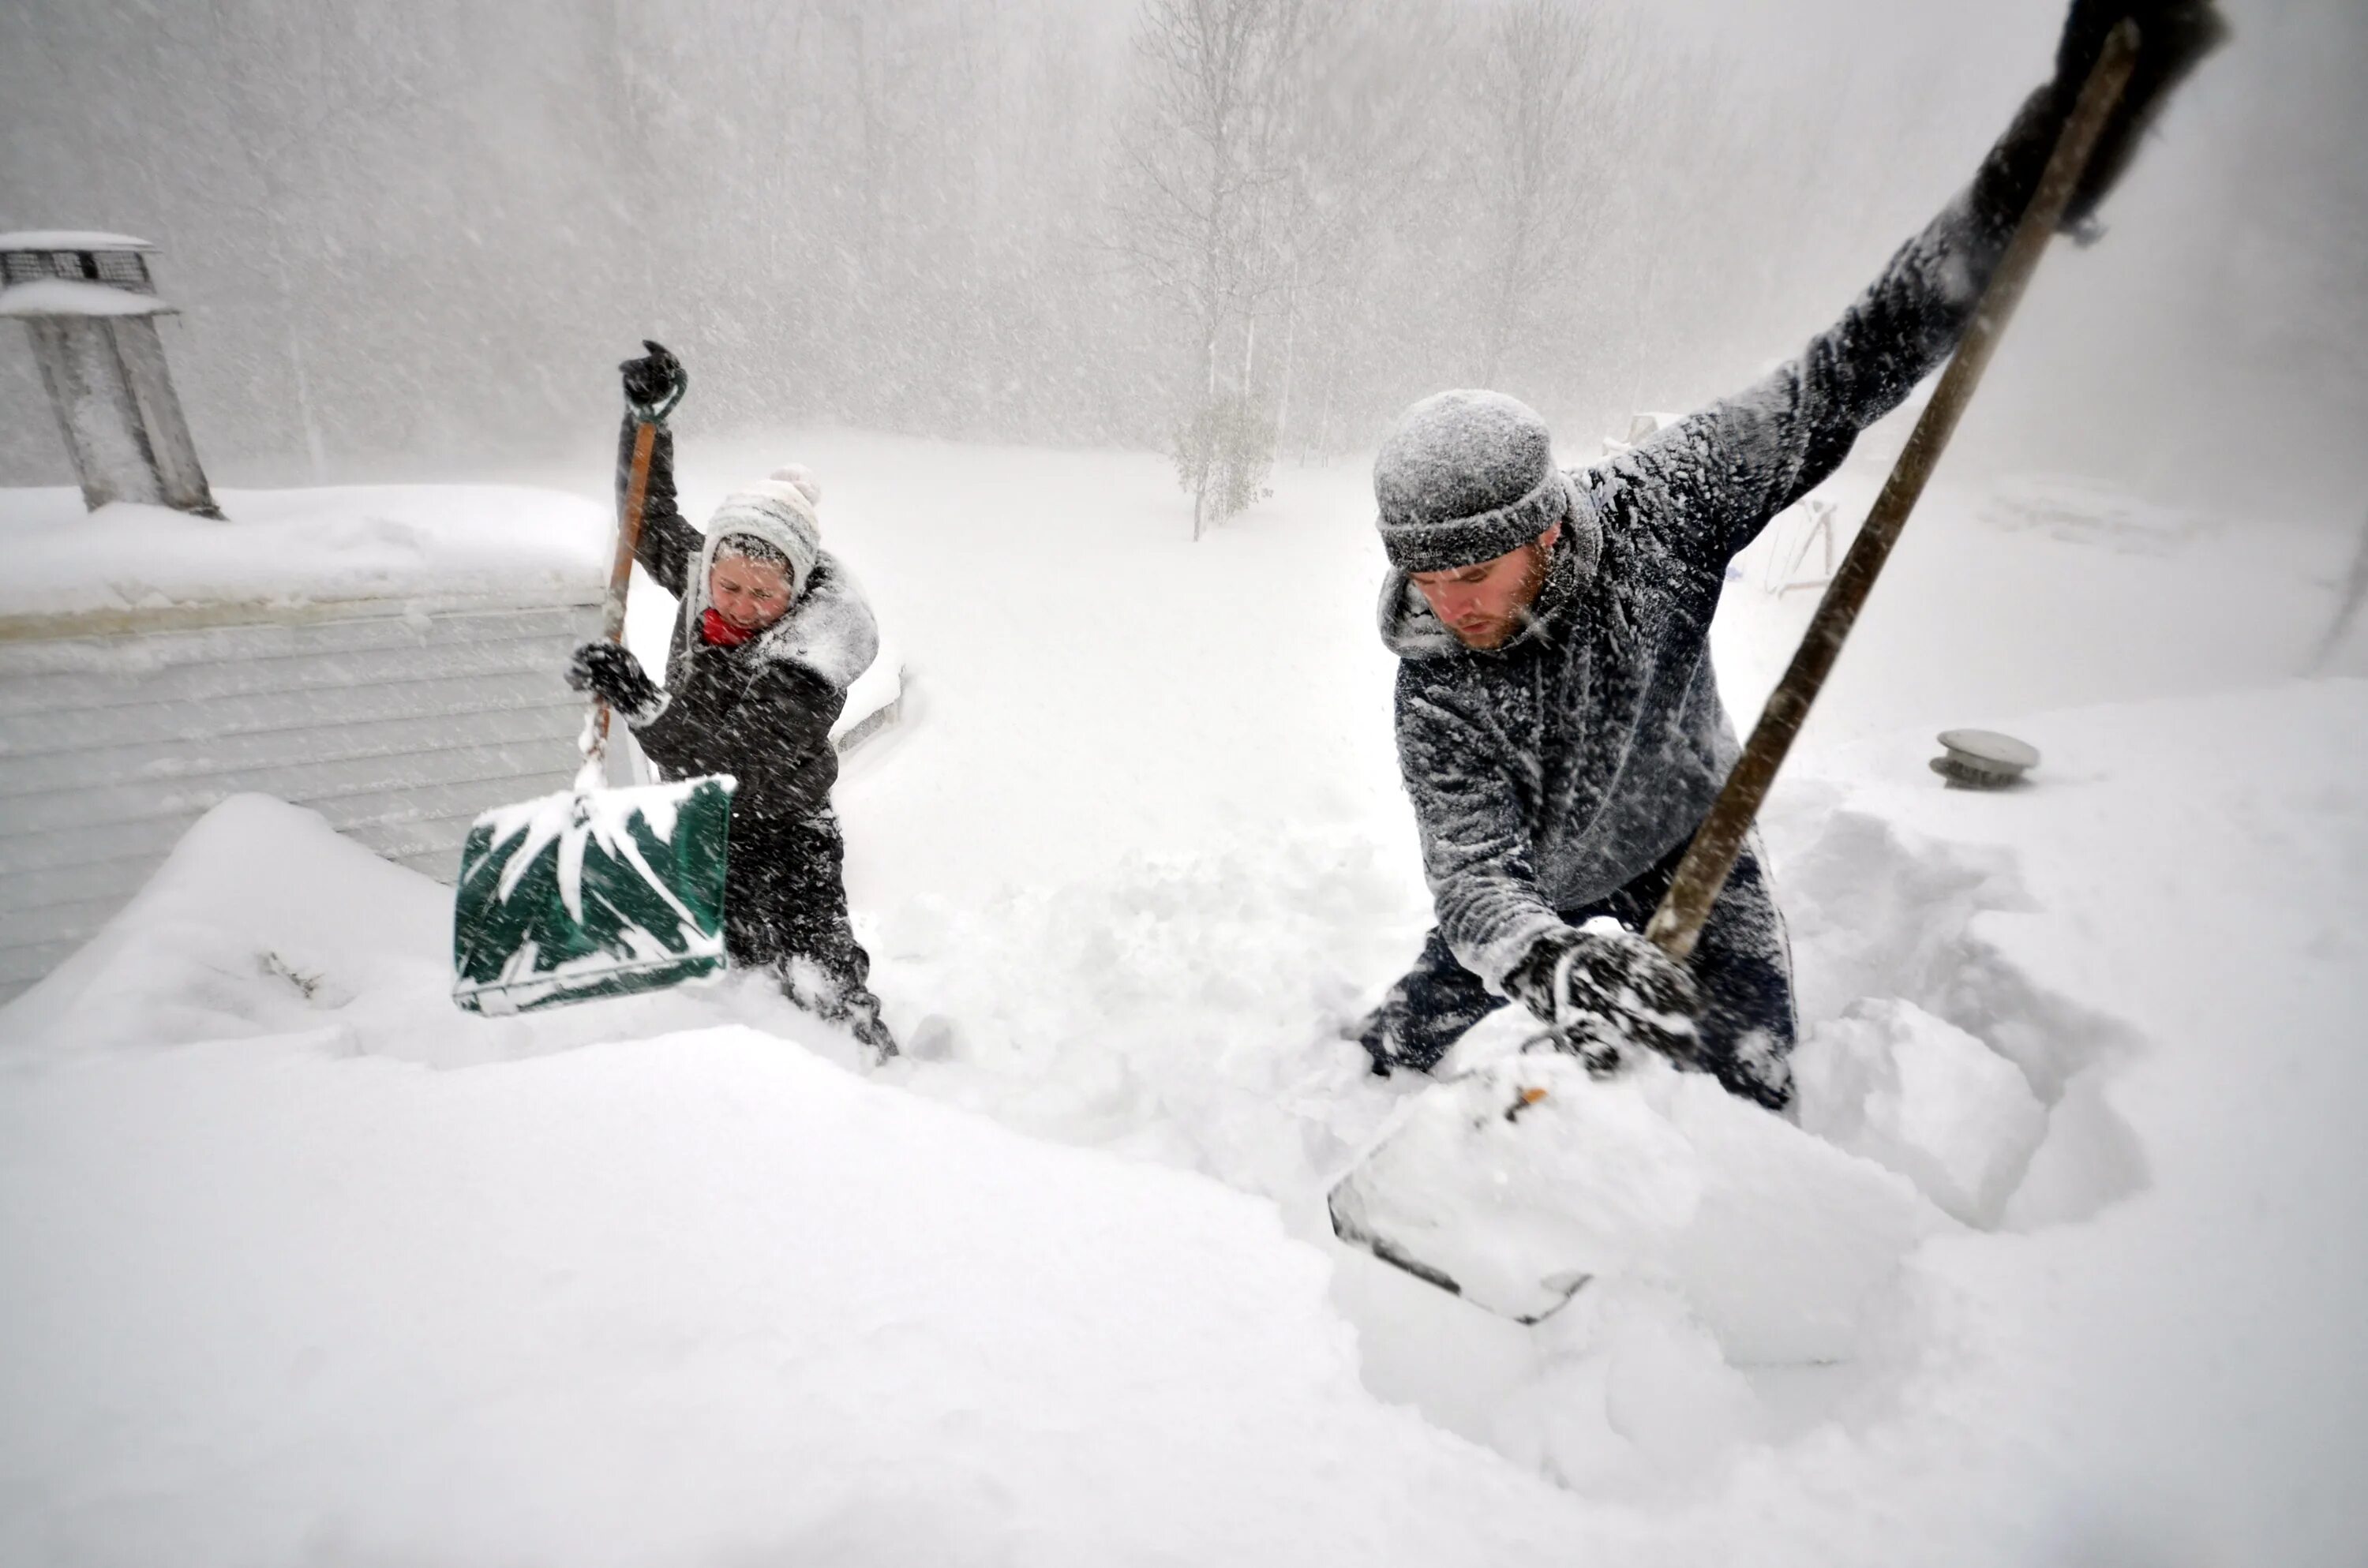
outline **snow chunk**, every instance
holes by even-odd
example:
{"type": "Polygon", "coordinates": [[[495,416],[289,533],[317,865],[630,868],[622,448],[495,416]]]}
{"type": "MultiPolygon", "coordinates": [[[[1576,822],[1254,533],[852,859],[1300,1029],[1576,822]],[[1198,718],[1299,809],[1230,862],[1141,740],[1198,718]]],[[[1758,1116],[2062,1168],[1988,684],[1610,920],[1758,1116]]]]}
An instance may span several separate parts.
{"type": "Polygon", "coordinates": [[[525,486],[398,485],[216,493],[229,521],[200,517],[160,506],[118,502],[85,514],[78,492],[65,487],[0,490],[0,547],[11,567],[0,583],[0,617],[248,601],[275,605],[407,596],[498,596],[536,602],[592,602],[602,592],[615,527],[607,508],[589,499],[525,486]]]}
{"type": "Polygon", "coordinates": [[[1527,1319],[1545,1316],[1588,1278],[1652,1269],[1700,1207],[1702,1185],[1692,1149],[1641,1096],[1594,1083],[1575,1057],[1542,1051],[1497,1062],[1448,1081],[1412,1099],[1372,1155],[1343,1182],[1331,1201],[1344,1223],[1453,1280],[1464,1294],[1496,1311],[1527,1319]]]}
{"type": "Polygon", "coordinates": [[[1604,1410],[1609,1427],[1649,1455],[1662,1472],[1682,1474],[1707,1466],[1737,1443],[1757,1435],[1764,1423],[1758,1401],[1745,1378],[1725,1361],[1713,1336],[1680,1312],[1633,1312],[1616,1326],[1606,1370],[1604,1410]]]}
{"type": "Polygon", "coordinates": [[[1645,1060],[1611,1080],[1594,1080],[1573,1057],[1538,1051],[1489,1063],[1417,1096],[1334,1200],[1350,1224],[1458,1282],[1466,1295],[1510,1316],[1552,1312],[1576,1280],[1645,1281],[1669,1285],[1736,1366],[1847,1360],[1856,1354],[1864,1306],[1918,1243],[1952,1226],[1899,1177],[1728,1095],[1711,1079],[1645,1060]]]}
{"type": "Polygon", "coordinates": [[[1945,1211],[1973,1225],[1992,1226],[2046,1131],[2047,1113],[2019,1069],[1970,1034],[1902,999],[1878,999],[1862,1002],[1805,1040],[1793,1057],[1802,1127],[1906,1176],[1945,1211]]]}

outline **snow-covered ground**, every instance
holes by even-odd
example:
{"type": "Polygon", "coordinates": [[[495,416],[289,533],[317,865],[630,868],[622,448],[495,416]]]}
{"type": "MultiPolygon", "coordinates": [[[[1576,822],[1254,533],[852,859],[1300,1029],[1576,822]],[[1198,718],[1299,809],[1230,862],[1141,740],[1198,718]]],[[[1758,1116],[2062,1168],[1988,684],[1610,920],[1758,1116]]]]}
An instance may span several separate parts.
{"type": "Polygon", "coordinates": [[[224,519],[200,517],[159,506],[120,501],[88,513],[77,488],[62,486],[0,489],[0,540],[11,567],[0,583],[0,617],[59,615],[83,611],[154,609],[194,602],[272,604],[400,597],[498,595],[521,602],[588,602],[605,588],[614,527],[605,508],[585,499],[521,485],[412,485],[228,491],[217,494],[224,519]]]}
{"type": "MultiPolygon", "coordinates": [[[[793,457],[823,475],[826,543],[856,564],[912,672],[905,723],[853,757],[840,788],[854,902],[894,1025],[951,1018],[951,1047],[862,1077],[852,1047],[751,985],[476,1020],[445,1000],[449,894],[259,797],[217,810],[126,915],[0,1021],[0,1560],[116,1562],[2345,1562],[2367,1537],[2368,1366],[2353,1345],[2368,1300],[2368,1166],[2352,1127],[2368,1084],[2357,1022],[2368,1007],[2368,637],[2297,679],[2332,611],[2349,535],[2180,514],[2046,480],[1930,498],[1771,806],[1767,834],[1793,932],[1807,1025],[1800,1129],[1661,1073],[1600,1088],[1571,1122],[1656,1153],[1645,1185],[1685,1190],[1672,1242],[1533,1330],[1486,1316],[1329,1241],[1321,1194],[1411,1088],[1374,1083],[1335,1034],[1410,958],[1428,915],[1389,743],[1389,663],[1372,630],[1379,565],[1358,470],[1282,471],[1274,500],[1195,546],[1158,461],[831,435],[683,447],[686,511],[793,457]],[[1998,795],[1945,790],[1924,766],[1934,729],[2008,727],[2044,754],[2030,785],[1998,795]]],[[[1740,564],[1717,635],[1731,697],[1747,712],[1775,677],[1814,595],[1778,595],[1798,518],[1740,564]]],[[[1521,1033],[1502,1016],[1462,1049],[1478,1062],[1521,1033]]],[[[655,643],[670,606],[645,593],[635,632],[655,643]]],[[[1835,489],[1853,520],[1873,482],[1850,474],[1835,489]]]]}

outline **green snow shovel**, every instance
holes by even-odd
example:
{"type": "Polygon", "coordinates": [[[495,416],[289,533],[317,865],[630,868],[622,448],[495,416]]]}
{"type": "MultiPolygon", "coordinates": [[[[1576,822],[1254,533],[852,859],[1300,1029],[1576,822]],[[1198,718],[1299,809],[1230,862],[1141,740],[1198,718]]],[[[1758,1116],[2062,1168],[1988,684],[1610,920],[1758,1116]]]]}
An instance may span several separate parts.
{"type": "MultiPolygon", "coordinates": [[[[1682,1218],[1653,1193],[1625,1183],[1610,1153],[1573,1145],[1620,1129],[1585,1126],[1588,1069],[1561,1051],[1543,1050],[1485,1065],[1425,1089],[1332,1189],[1327,1201],[1335,1234],[1417,1278],[1525,1325],[1557,1312],[1594,1273],[1670,1246],[1682,1218]]],[[[2110,36],[2030,202],[1952,358],[1719,796],[1698,830],[1645,935],[1674,960],[1686,961],[1756,818],[1756,812],[1966,404],[2080,177],[2136,61],[2137,28],[2123,19],[2110,36]]]]}
{"type": "MultiPolygon", "coordinates": [[[[610,713],[596,696],[583,733],[584,767],[571,790],[495,809],[475,819],[464,846],[455,903],[453,999],[463,1009],[495,1015],[662,988],[717,973],[726,963],[723,934],[729,810],[735,779],[721,776],[634,788],[603,789],[610,713]]],[[[665,410],[637,406],[632,466],[604,610],[604,638],[621,643],[626,598],[640,531],[655,437],[665,410]]]]}

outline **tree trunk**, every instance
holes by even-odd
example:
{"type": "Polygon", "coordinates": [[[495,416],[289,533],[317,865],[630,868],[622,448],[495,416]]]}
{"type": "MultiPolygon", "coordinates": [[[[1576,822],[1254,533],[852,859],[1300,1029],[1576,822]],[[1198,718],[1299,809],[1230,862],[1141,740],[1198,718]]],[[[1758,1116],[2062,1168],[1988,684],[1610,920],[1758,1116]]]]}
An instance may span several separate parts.
{"type": "Polygon", "coordinates": [[[294,288],[285,253],[280,196],[277,189],[268,187],[267,244],[279,296],[279,313],[294,403],[307,456],[311,481],[315,486],[326,483],[325,444],[312,394],[296,310],[294,288]]]}
{"type": "Polygon", "coordinates": [[[1291,263],[1290,281],[1285,293],[1286,344],[1272,437],[1274,449],[1279,458],[1284,447],[1285,427],[1292,392],[1295,358],[1296,297],[1298,263],[1295,255],[1291,263]]]}

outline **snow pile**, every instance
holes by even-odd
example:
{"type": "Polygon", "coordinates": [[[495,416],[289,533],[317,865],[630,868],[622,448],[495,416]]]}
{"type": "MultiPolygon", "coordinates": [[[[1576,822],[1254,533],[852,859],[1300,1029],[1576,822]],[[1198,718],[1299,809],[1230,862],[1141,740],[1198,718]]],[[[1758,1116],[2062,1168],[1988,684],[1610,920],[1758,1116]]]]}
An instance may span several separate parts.
{"type": "Polygon", "coordinates": [[[1332,1210],[1357,1233],[1402,1252],[1401,1265],[1435,1270],[1477,1302],[1526,1322],[1546,1316],[1585,1282],[1659,1270],[1702,1205],[1705,1182],[1694,1148],[1633,1085],[1594,1085],[1581,1063],[1558,1052],[1542,1051],[1489,1064],[1448,1081],[1440,1093],[1411,1098],[1369,1157],[1360,1162],[1330,1197],[1332,1210]]]}
{"type": "Polygon", "coordinates": [[[433,1562],[951,1561],[1431,1562],[1470,1550],[1504,1562],[1558,1562],[1576,1503],[1367,1394],[1319,1253],[1285,1236],[1272,1206],[1155,1165],[1038,1142],[840,1071],[830,1034],[780,1005],[737,997],[768,1028],[664,1029],[731,1016],[734,987],[493,1021],[458,1015],[441,996],[450,892],[336,838],[310,812],[249,795],[212,812],[101,938],[0,1016],[11,1051],[0,1108],[0,1474],[17,1503],[0,1521],[0,1558],[283,1562],[356,1557],[433,1562]],[[477,1065],[433,1072],[401,1057],[477,1065]]]}
{"type": "Polygon", "coordinates": [[[733,1029],[658,1038],[459,1074],[339,1058],[300,1035],[89,1062],[16,1088],[0,1108],[0,1230],[11,1286],[0,1306],[2,1556],[12,1562],[1089,1562],[1558,1561],[1573,1502],[1363,1393],[1349,1334],[1326,1306],[1322,1259],[1282,1237],[1269,1207],[1157,1167],[1027,1141],[980,1119],[864,1084],[767,1036],[733,1029]]]}
{"type": "Polygon", "coordinates": [[[1806,1131],[1909,1177],[1936,1204],[1967,1224],[1992,1225],[2045,1131],[2046,1113],[2019,1069],[1968,1033],[1903,1000],[1893,998],[1863,1002],[1802,1044],[1793,1060],[1800,1124],[1806,1131]]]}
{"type": "MultiPolygon", "coordinates": [[[[2368,951],[2368,682],[2280,682],[2276,664],[2319,634],[2326,582],[2208,528],[2126,557],[2089,532],[2003,531],[1928,496],[1946,566],[1902,562],[1842,665],[1862,672],[1772,801],[1767,839],[1798,958],[1810,1086],[1797,1129],[1667,1073],[1547,1098],[1600,1142],[1542,1142],[1523,1156],[1576,1180],[1620,1138],[1656,1160],[1618,1176],[1663,1234],[1533,1330],[1481,1312],[1329,1238],[1324,1196],[1417,1090],[1374,1078],[1340,1031],[1411,957],[1429,915],[1393,771],[1360,475],[1281,473],[1279,502],[1192,547],[1159,464],[838,437],[802,445],[833,491],[832,548],[855,559],[916,668],[910,721],[851,758],[839,791],[857,918],[899,1031],[941,1012],[931,1057],[855,1078],[856,1047],[747,982],[486,1020],[447,1000],[450,897],[268,801],[225,803],[97,942],[0,1015],[0,1532],[7,1560],[1618,1562],[1812,1563],[2344,1561],[2368,1528],[2353,1463],[2368,1440],[2368,1369],[2353,1347],[2367,1304],[2368,1164],[2356,1152],[2368,951]],[[1943,790],[1924,767],[1934,729],[1988,720],[2040,745],[2046,769],[2015,792],[1943,790]],[[2054,594],[1969,654],[1940,631],[1986,627],[2025,579],[2054,594]],[[2091,595],[2111,602],[2105,658],[2054,607],[2091,595]]],[[[1725,645],[1769,660],[1795,604],[1734,591],[1725,645]]],[[[1458,1058],[1484,1067],[1528,1031],[1500,1014],[1458,1058]]],[[[750,469],[687,452],[686,477],[750,469]]]]}
{"type": "Polygon", "coordinates": [[[852,1043],[818,1029],[766,991],[732,983],[666,995],[627,997],[524,1017],[478,1018],[457,1012],[451,1000],[453,890],[388,862],[336,834],[314,812],[256,794],[229,798],[199,821],[132,902],[51,974],[0,1010],[0,1040],[17,1061],[63,1061],[211,1041],[298,1035],[331,1055],[377,1055],[438,1067],[472,1066],[535,1056],[598,1041],[753,1021],[847,1063],[858,1059],[852,1043]]]}
{"type": "Polygon", "coordinates": [[[116,502],[86,514],[77,491],[64,488],[0,489],[0,548],[11,564],[0,585],[0,616],[31,616],[220,602],[291,604],[372,597],[494,595],[529,602],[593,602],[602,590],[615,537],[612,513],[597,502],[546,490],[509,485],[393,485],[216,493],[227,520],[210,519],[145,504],[116,502]]]}
{"type": "Polygon", "coordinates": [[[1541,1317],[1557,1308],[1575,1282],[1660,1287],[1736,1367],[1847,1360],[1860,1348],[1861,1311],[1917,1242],[1950,1227],[1907,1184],[1661,1062],[1640,1063],[1610,1082],[1597,1082],[1571,1057],[1536,1052],[1490,1063],[1453,1082],[1445,1094],[1417,1096],[1334,1202],[1363,1227],[1460,1283],[1470,1296],[1517,1317],[1541,1317]]]}
{"type": "Polygon", "coordinates": [[[10,1048],[73,1055],[283,1033],[379,1017],[385,1003],[449,988],[450,890],[388,862],[332,831],[317,814],[258,795],[233,796],[200,819],[127,908],[47,977],[0,1012],[10,1048]]]}

